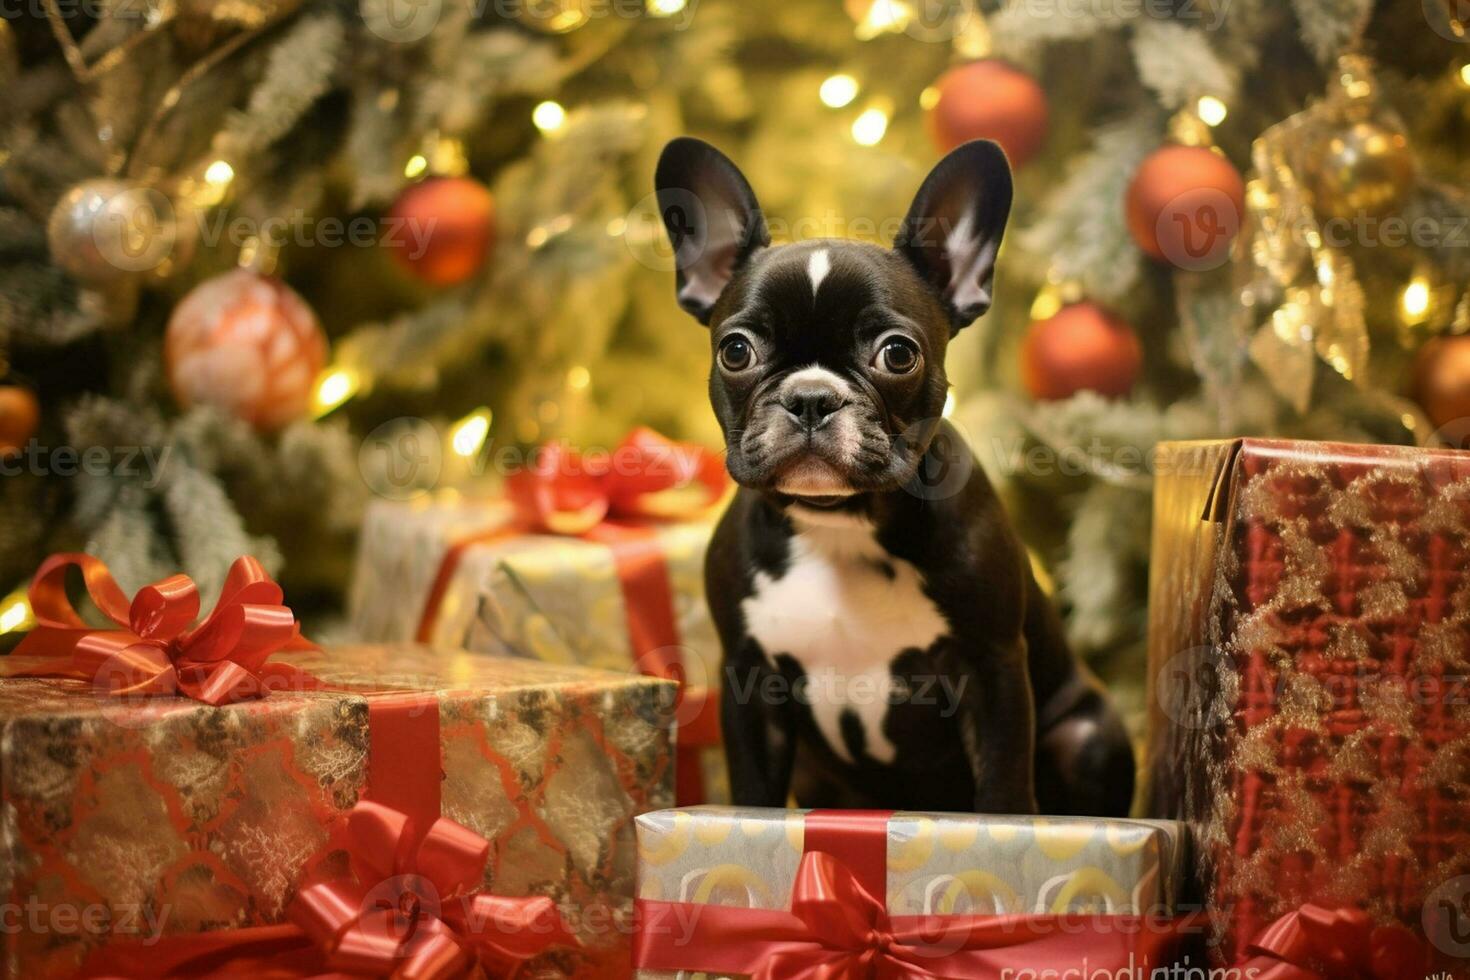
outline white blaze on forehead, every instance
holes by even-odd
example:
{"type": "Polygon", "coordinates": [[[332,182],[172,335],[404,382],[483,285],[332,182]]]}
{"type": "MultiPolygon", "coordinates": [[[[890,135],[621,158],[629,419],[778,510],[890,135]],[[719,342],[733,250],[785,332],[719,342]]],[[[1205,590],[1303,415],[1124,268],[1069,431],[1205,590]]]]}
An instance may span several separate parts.
{"type": "Polygon", "coordinates": [[[830,257],[827,249],[821,248],[814,251],[809,258],[807,269],[812,286],[814,300],[822,281],[830,270],[830,257]]]}

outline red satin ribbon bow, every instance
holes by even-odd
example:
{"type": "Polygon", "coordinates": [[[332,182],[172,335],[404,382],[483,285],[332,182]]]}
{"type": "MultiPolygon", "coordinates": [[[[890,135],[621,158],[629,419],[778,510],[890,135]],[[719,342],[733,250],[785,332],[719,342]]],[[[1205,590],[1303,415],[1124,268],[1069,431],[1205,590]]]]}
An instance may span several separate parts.
{"type": "Polygon", "coordinates": [[[506,492],[524,522],[536,530],[568,535],[584,534],[608,518],[669,518],[692,515],[718,501],[729,483],[720,456],[698,446],[675,442],[644,426],[634,429],[609,458],[585,456],[563,443],[553,443],[540,447],[534,464],[507,477],[506,492]],[[702,491],[691,496],[667,493],[687,489],[702,491]]]}
{"type": "Polygon", "coordinates": [[[129,601],[103,562],[88,554],[64,553],[51,556],[38,569],[28,593],[37,624],[8,660],[6,674],[88,679],[115,694],[182,695],[215,706],[261,695],[263,676],[304,679],[309,676],[290,665],[265,662],[276,650],[314,646],[301,637],[294,615],[283,603],[283,592],[254,557],[241,557],[232,564],[214,610],[196,626],[191,626],[201,609],[197,585],[184,574],[172,575],[143,588],[129,601]],[[80,570],[92,601],[120,630],[88,627],[66,597],[65,574],[73,565],[80,570]]]}
{"type": "Polygon", "coordinates": [[[479,890],[490,848],[490,841],[448,818],[438,818],[421,837],[416,836],[409,816],[380,804],[359,802],[347,818],[348,849],[357,881],[323,881],[304,887],[291,906],[290,917],[323,953],[327,967],[352,974],[422,980],[447,980],[480,966],[493,976],[511,976],[519,964],[555,945],[577,945],[552,899],[544,896],[513,898],[490,895],[479,890]]]}
{"type": "Polygon", "coordinates": [[[884,903],[870,893],[846,865],[828,853],[808,851],[802,858],[792,892],[790,913],[793,920],[788,936],[779,936],[780,931],[762,927],[752,939],[767,942],[776,940],[781,944],[764,957],[754,980],[782,980],[799,977],[808,980],[908,980],[949,975],[963,978],[970,975],[965,966],[955,966],[950,974],[936,960],[946,945],[944,919],[931,916],[919,919],[928,929],[915,924],[900,928],[891,921],[884,903]]]}
{"type": "Polygon", "coordinates": [[[1260,933],[1247,947],[1251,956],[1241,966],[1245,975],[1261,980],[1423,980],[1428,968],[1426,950],[1410,931],[1400,926],[1374,927],[1367,914],[1358,908],[1330,909],[1308,904],[1279,918],[1260,933]]]}

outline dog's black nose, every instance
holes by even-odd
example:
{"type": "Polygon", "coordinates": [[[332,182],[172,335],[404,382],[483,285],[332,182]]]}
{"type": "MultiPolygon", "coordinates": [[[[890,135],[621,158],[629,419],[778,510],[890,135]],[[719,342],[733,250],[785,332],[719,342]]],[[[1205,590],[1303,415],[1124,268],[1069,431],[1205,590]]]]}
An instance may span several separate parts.
{"type": "Polygon", "coordinates": [[[793,387],[783,395],[782,403],[787,412],[806,429],[816,429],[845,404],[841,394],[830,385],[819,383],[803,383],[793,387]]]}

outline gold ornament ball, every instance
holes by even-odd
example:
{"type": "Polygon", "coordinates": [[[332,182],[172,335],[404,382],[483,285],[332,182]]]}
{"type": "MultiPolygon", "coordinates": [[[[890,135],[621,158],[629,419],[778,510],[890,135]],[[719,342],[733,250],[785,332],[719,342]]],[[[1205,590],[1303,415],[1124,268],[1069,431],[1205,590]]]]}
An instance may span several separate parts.
{"type": "Polygon", "coordinates": [[[1414,397],[1436,428],[1454,425],[1470,431],[1470,335],[1435,338],[1423,346],[1416,357],[1414,365],[1414,397]]]}
{"type": "Polygon", "coordinates": [[[1085,301],[1067,305],[1048,319],[1032,322],[1021,347],[1021,374],[1024,387],[1036,400],[1056,400],[1068,398],[1083,390],[1091,390],[1107,397],[1120,397],[1129,393],[1138,379],[1142,364],[1141,346],[1136,335],[1129,324],[1111,311],[1095,303],[1085,301]]]}
{"type": "Polygon", "coordinates": [[[36,396],[28,389],[13,385],[2,385],[0,389],[0,457],[9,457],[23,448],[33,435],[39,423],[40,411],[36,396]]]}
{"type": "Polygon", "coordinates": [[[928,114],[928,126],[932,140],[939,152],[946,152],[972,139],[990,139],[1000,144],[1013,167],[1021,167],[1038,153],[1047,138],[1050,109],[1044,91],[1033,76],[998,59],[985,59],[953,67],[936,81],[937,99],[928,114]]]}
{"type": "Polygon", "coordinates": [[[1414,185],[1417,169],[1413,153],[1404,135],[1368,121],[1360,121],[1323,139],[1308,157],[1309,185],[1314,207],[1324,217],[1351,219],[1361,215],[1380,217],[1397,212],[1414,185]]]}
{"type": "Polygon", "coordinates": [[[47,222],[47,241],[52,261],[79,281],[97,285],[114,283],[142,274],[153,272],[189,250],[183,240],[193,223],[180,223],[171,201],[159,191],[145,186],[111,178],[98,178],[82,182],[68,190],[55,205],[47,222]]]}

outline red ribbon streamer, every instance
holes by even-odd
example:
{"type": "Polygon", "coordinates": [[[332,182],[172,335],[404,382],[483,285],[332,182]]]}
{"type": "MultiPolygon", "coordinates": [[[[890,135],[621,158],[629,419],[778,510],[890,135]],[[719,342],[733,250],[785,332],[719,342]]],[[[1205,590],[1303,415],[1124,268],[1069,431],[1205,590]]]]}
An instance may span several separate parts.
{"type": "Polygon", "coordinates": [[[1251,976],[1258,980],[1421,980],[1429,974],[1428,951],[1411,931],[1401,926],[1374,926],[1366,913],[1358,908],[1330,909],[1308,903],[1271,923],[1247,947],[1250,956],[1237,967],[1243,976],[1251,976]]]}
{"type": "Polygon", "coordinates": [[[767,910],[647,900],[638,900],[639,926],[634,938],[634,965],[646,969],[721,972],[749,975],[759,980],[915,980],[932,977],[960,980],[998,980],[1009,972],[1086,967],[1087,973],[1136,968],[1144,975],[1171,962],[1197,917],[1011,915],[889,916],[885,904],[888,812],[817,810],[805,817],[805,847],[788,910],[767,910]]]}
{"type": "Polygon", "coordinates": [[[266,662],[278,650],[314,647],[301,637],[293,612],[283,604],[283,592],[254,557],[244,556],[233,562],[214,610],[196,626],[191,626],[200,611],[198,588],[191,578],[178,573],[140,589],[130,603],[104,563],[92,555],[64,552],[45,559],[34,577],[28,593],[37,624],[0,668],[6,676],[66,677],[92,681],[114,695],[168,696],[181,695],[216,706],[263,695],[267,677],[304,686],[316,686],[311,676],[292,665],[266,662]],[[120,628],[102,629],[88,626],[72,606],[66,592],[66,572],[78,567],[94,605],[120,628]]]}
{"type": "Polygon", "coordinates": [[[706,799],[699,749],[720,744],[719,719],[707,689],[687,689],[667,564],[649,520],[689,517],[717,503],[729,484],[720,456],[701,447],[673,441],[645,427],[635,428],[607,460],[590,458],[559,442],[540,448],[535,465],[509,475],[505,490],[518,515],[514,524],[461,538],[448,548],[431,587],[416,635],[420,643],[430,642],[447,589],[467,549],[486,542],[518,533],[548,533],[578,537],[605,545],[611,550],[626,610],[630,645],[641,673],[680,682],[678,749],[676,755],[677,803],[682,806],[700,804],[706,799]],[[698,490],[697,494],[669,497],[669,491],[698,490]]]}

